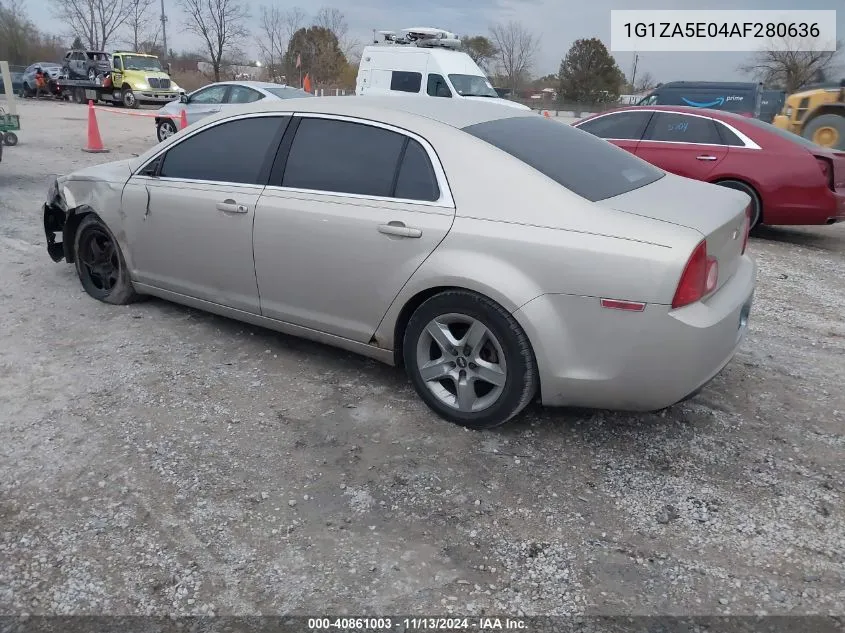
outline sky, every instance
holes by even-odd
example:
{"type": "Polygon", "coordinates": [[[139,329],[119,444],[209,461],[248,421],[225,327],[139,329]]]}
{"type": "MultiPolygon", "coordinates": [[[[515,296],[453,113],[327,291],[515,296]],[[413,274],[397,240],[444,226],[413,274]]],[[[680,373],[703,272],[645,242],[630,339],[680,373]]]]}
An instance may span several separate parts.
{"type": "MultiPolygon", "coordinates": [[[[272,3],[283,9],[299,6],[308,13],[313,13],[323,4],[336,7],[345,13],[350,27],[350,34],[365,44],[371,42],[373,30],[399,30],[403,28],[428,26],[446,29],[461,35],[488,34],[493,23],[516,20],[540,37],[540,46],[533,69],[535,77],[558,72],[561,60],[575,39],[597,37],[610,47],[610,10],[615,9],[841,9],[837,14],[837,37],[845,40],[845,3],[839,0],[745,0],[741,4],[733,0],[654,0],[641,4],[625,0],[357,0],[353,3],[335,0],[244,0],[251,6],[253,34],[258,34],[257,22],[261,4],[272,3]]],[[[637,74],[648,72],[658,81],[689,80],[695,81],[740,80],[747,78],[737,69],[748,59],[749,53],[721,53],[640,53],[637,74]]],[[[164,0],[168,18],[168,46],[175,50],[197,50],[200,43],[185,32],[183,16],[175,0],[164,0]]],[[[64,35],[62,23],[52,16],[50,0],[26,0],[29,12],[45,30],[64,35]]],[[[629,75],[633,61],[633,52],[612,52],[624,74],[629,75]]],[[[247,46],[247,52],[251,48],[257,57],[257,45],[247,46]]]]}

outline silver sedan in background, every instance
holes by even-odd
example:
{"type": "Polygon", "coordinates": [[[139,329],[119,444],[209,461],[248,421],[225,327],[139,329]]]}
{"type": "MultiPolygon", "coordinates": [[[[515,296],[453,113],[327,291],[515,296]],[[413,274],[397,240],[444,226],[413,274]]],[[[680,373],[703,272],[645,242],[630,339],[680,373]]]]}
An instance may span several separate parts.
{"type": "Polygon", "coordinates": [[[536,114],[492,104],[416,98],[359,97],[262,101],[216,114],[174,135],[139,157],[87,168],[56,180],[42,211],[51,259],[74,263],[83,287],[95,299],[121,305],[147,294],[335,346],[404,367],[421,399],[442,418],[473,428],[495,427],[516,415],[537,395],[544,404],[635,410],[662,409],[694,394],[731,360],[745,333],[755,285],[755,265],[746,253],[750,198],[744,193],[668,174],[595,136],[536,114]]]}
{"type": "Polygon", "coordinates": [[[220,112],[232,106],[252,103],[266,99],[272,100],[309,97],[314,96],[300,89],[274,83],[247,81],[216,82],[188,94],[182,94],[180,100],[171,102],[159,109],[155,121],[158,141],[162,141],[176,133],[179,129],[181,113],[185,109],[188,125],[192,124],[203,118],[220,112]]]}

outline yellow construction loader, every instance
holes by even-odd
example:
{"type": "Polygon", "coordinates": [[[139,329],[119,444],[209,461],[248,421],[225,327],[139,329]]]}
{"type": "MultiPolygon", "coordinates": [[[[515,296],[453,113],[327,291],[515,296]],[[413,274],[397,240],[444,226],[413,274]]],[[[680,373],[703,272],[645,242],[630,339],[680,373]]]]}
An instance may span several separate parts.
{"type": "Polygon", "coordinates": [[[775,117],[773,124],[779,128],[802,136],[824,147],[841,150],[845,150],[845,78],[838,84],[825,84],[814,86],[788,96],[780,114],[775,117]]]}

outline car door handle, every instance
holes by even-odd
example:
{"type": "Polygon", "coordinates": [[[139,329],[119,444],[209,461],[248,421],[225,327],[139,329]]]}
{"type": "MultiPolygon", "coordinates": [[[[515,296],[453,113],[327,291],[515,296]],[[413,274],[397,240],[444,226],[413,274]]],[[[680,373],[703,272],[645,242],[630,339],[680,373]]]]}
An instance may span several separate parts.
{"type": "Polygon", "coordinates": [[[706,161],[713,161],[717,160],[717,156],[707,155],[700,155],[696,157],[697,160],[706,161]]]}
{"type": "Polygon", "coordinates": [[[218,202],[216,206],[217,210],[227,213],[235,213],[244,214],[248,212],[248,206],[241,204],[237,204],[233,199],[227,199],[222,202],[218,202]]]}
{"type": "Polygon", "coordinates": [[[378,231],[383,234],[409,238],[420,238],[422,234],[422,230],[405,226],[404,223],[398,222],[394,223],[383,224],[378,226],[378,231]]]}

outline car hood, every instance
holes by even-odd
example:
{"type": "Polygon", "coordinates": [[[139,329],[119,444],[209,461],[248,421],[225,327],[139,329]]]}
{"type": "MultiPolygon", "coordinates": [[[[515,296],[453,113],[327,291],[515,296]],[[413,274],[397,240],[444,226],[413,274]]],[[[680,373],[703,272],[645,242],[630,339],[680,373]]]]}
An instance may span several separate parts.
{"type": "MultiPolygon", "coordinates": [[[[156,112],[162,115],[176,115],[180,114],[182,109],[187,105],[178,100],[167,103],[156,112]]],[[[181,90],[178,88],[173,88],[176,90],[181,90]]]]}
{"type": "Polygon", "coordinates": [[[503,105],[522,110],[532,110],[529,107],[519,103],[502,98],[482,97],[467,96],[462,98],[469,100],[491,103],[495,103],[503,105]]]}
{"type": "Polygon", "coordinates": [[[52,198],[56,194],[60,194],[67,208],[75,208],[83,205],[87,205],[95,209],[108,209],[119,208],[122,189],[131,175],[130,160],[122,160],[85,168],[57,178],[56,187],[48,197],[52,198]]]}

